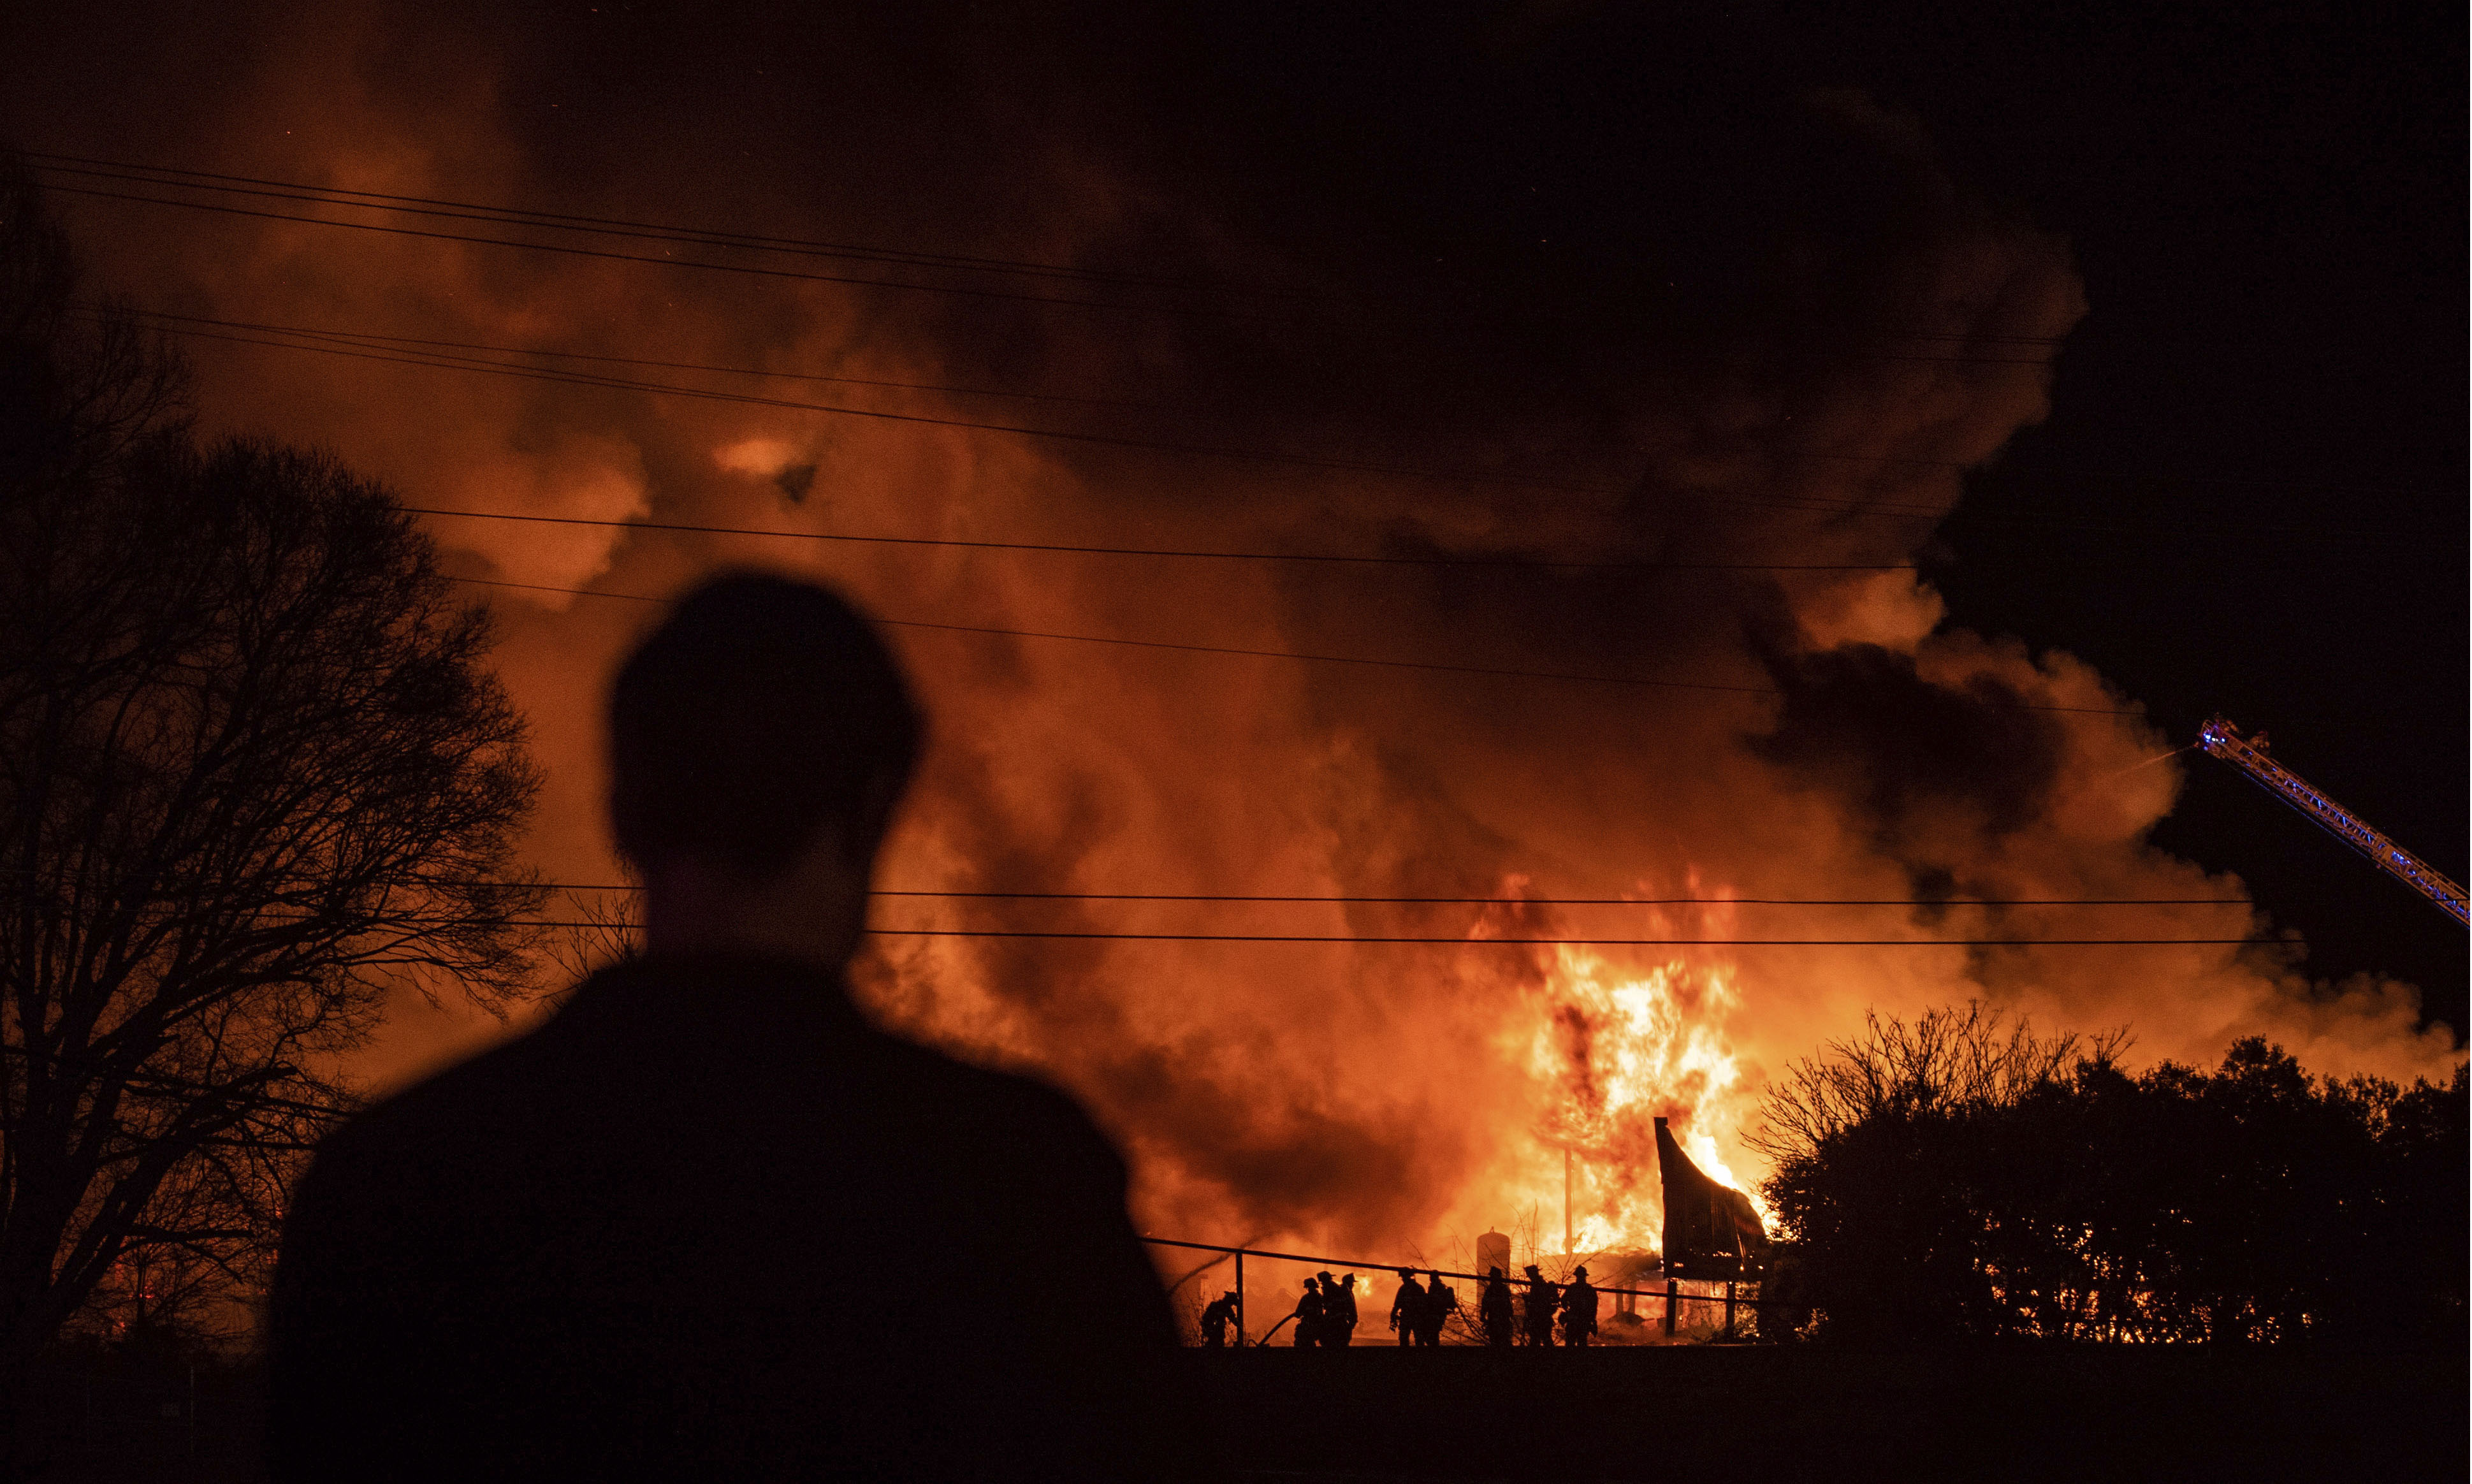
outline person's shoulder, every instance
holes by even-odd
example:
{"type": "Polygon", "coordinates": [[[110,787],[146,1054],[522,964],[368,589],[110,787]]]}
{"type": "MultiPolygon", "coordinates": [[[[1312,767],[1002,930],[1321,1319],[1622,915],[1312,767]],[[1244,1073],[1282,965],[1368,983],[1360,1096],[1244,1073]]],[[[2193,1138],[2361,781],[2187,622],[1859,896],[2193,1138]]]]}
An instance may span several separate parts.
{"type": "Polygon", "coordinates": [[[1030,1143],[1046,1143],[1116,1161],[1114,1150],[1078,1100],[1035,1075],[972,1064],[937,1049],[888,1033],[883,1039],[929,1116],[947,1125],[991,1126],[1008,1145],[1017,1148],[1030,1143]]]}
{"type": "Polygon", "coordinates": [[[364,1171],[378,1178],[393,1178],[385,1168],[406,1156],[416,1156],[420,1164],[432,1164],[458,1144],[502,1138],[513,1108],[529,1089],[538,1090],[539,1029],[464,1059],[357,1112],[321,1142],[311,1171],[322,1184],[364,1171]]]}

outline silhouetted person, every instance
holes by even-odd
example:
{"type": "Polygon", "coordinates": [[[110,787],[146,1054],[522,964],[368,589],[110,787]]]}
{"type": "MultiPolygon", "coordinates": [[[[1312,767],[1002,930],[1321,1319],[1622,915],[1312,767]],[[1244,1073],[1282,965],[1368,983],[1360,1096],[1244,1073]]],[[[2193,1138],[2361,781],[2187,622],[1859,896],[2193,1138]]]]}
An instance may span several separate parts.
{"type": "Polygon", "coordinates": [[[594,975],[541,1027],[367,1112],[324,1142],[294,1197],[272,1293],[270,1464],[274,1480],[832,1478],[992,1479],[1192,1476],[1183,1404],[1166,1378],[1176,1335],[1165,1294],[1126,1216],[1124,1163],[1073,1102],[1037,1082],[971,1067],[873,1028],[848,998],[842,973],[861,937],[872,863],[918,754],[922,725],[891,655],[853,610],[822,589],[766,576],[731,576],[687,597],[620,670],[608,701],[614,837],[644,880],[646,957],[594,975]],[[916,1284],[874,1281],[878,1261],[935,1263],[916,1284]],[[975,1339],[996,1314],[1010,1318],[1006,1344],[975,1339]]]}
{"type": "Polygon", "coordinates": [[[1345,1348],[1351,1344],[1353,1331],[1360,1320],[1354,1295],[1355,1275],[1349,1274],[1339,1279],[1335,1288],[1326,1278],[1324,1284],[1324,1345],[1345,1348]]]}
{"type": "Polygon", "coordinates": [[[1425,1304],[1426,1291],[1416,1281],[1414,1270],[1403,1268],[1396,1271],[1400,1281],[1390,1314],[1390,1328],[1397,1332],[1399,1346],[1408,1347],[1416,1343],[1417,1325],[1425,1304]]]}
{"type": "Polygon", "coordinates": [[[1586,1266],[1576,1267],[1573,1281],[1564,1288],[1560,1305],[1565,1345],[1585,1348],[1597,1332],[1598,1323],[1599,1295],[1588,1281],[1586,1266]]]}
{"type": "Polygon", "coordinates": [[[1298,1303],[1292,1315],[1295,1325],[1294,1344],[1301,1349],[1322,1346],[1324,1340],[1325,1304],[1318,1279],[1310,1277],[1305,1280],[1298,1303]]]}
{"type": "Polygon", "coordinates": [[[1230,1289],[1206,1306],[1200,1316],[1200,1323],[1206,1348],[1226,1348],[1229,1328],[1237,1318],[1238,1295],[1230,1289]]]}
{"type": "Polygon", "coordinates": [[[1509,1348],[1514,1342],[1516,1328],[1512,1292],[1499,1266],[1489,1266],[1487,1279],[1480,1300],[1480,1321],[1487,1345],[1496,1348],[1509,1348]]]}
{"type": "Polygon", "coordinates": [[[1449,1315],[1458,1309],[1456,1293],[1444,1282],[1438,1271],[1429,1271],[1422,1309],[1418,1317],[1417,1329],[1419,1343],[1428,1348],[1439,1346],[1442,1329],[1449,1315]]]}
{"type": "Polygon", "coordinates": [[[1551,1347],[1554,1343],[1554,1331],[1558,1297],[1557,1286],[1543,1277],[1537,1265],[1531,1264],[1524,1267],[1528,1281],[1523,1316],[1527,1342],[1531,1347],[1551,1347]]]}

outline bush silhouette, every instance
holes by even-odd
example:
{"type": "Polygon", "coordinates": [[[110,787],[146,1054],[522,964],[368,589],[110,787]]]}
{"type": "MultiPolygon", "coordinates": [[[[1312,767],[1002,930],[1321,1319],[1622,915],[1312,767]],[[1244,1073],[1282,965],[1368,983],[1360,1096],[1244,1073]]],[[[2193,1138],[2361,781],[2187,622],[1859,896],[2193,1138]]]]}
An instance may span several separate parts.
{"type": "Polygon", "coordinates": [[[1757,1145],[1777,1161],[1765,1192],[1795,1243],[1796,1304],[1810,1304],[1814,1333],[1860,1341],[2023,1337],[2080,1341],[2460,1343],[2463,1332],[2466,1083],[2461,1070],[2445,1086],[2311,1078],[2290,1055],[2259,1039],[2239,1041],[2211,1073],[2169,1062],[2133,1076],[2119,1065],[2125,1038],[2042,1037],[1980,1006],[1929,1013],[1913,1023],[1871,1017],[1864,1034],[1794,1067],[1771,1090],[1757,1145]]]}

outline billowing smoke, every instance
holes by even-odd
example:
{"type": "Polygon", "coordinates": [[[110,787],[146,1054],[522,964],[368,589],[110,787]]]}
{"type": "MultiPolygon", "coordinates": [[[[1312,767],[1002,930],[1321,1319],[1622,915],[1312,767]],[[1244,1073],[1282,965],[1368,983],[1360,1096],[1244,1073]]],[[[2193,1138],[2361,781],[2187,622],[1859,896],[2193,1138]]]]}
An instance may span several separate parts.
{"type": "MultiPolygon", "coordinates": [[[[886,900],[881,925],[1443,940],[1353,945],[1002,938],[881,940],[860,981],[881,1015],[971,1054],[1037,1068],[1082,1094],[1133,1154],[1139,1219],[1159,1233],[1436,1248],[1491,1226],[1558,1226],[1565,1152],[1584,1245],[1653,1237],[1651,1118],[1669,1114],[1705,1166],[1747,1185],[1760,1170],[1739,1145],[1766,1074],[1860,1019],[1981,996],[2064,1027],[2131,1026],[2139,1055],[2210,1061],[2235,1034],[2268,1034],[2323,1072],[2433,1073],[2455,1058],[2401,984],[2312,985],[2296,945],[1522,947],[1499,938],[2237,938],[2265,925],[2245,902],[2133,909],[1962,905],[1956,898],[2241,897],[2241,887],[2143,843],[2177,788],[2172,743],[2075,658],[1953,628],[1912,563],[1975,467],[2045,413],[2058,345],[2085,309],[2065,244],[1968,198],[1941,174],[1914,126],[1852,95],[1798,100],[1710,156],[1688,134],[1604,192],[1644,203],[1613,236],[1516,252],[1398,205],[1418,182],[1303,180],[1298,155],[1129,122],[1144,94],[1074,93],[986,36],[866,35],[828,65],[737,38],[727,65],[681,52],[669,75],[687,102],[637,115],[586,88],[601,72],[545,58],[557,43],[378,12],[264,26],[240,68],[74,142],[92,152],[250,175],[1056,263],[1166,281],[940,274],[937,280],[1137,305],[1095,310],[679,270],[97,202],[73,216],[106,283],[175,313],[890,382],[1035,393],[1044,398],[668,376],[946,421],[882,421],[201,343],[207,421],[328,444],[426,506],[607,519],[1189,551],[1366,554],[1384,563],[1076,555],[435,520],[458,572],[500,582],[667,595],[718,565],[749,562],[831,579],[888,620],[1393,661],[1339,663],[893,627],[933,714],[934,750],[882,878],[907,890],[1332,896],[1338,903],[886,900]],[[948,422],[1029,424],[1179,447],[1291,452],[1287,461],[1019,437],[948,422]],[[1917,908],[1761,905],[1777,898],[1925,898],[1917,908]]],[[[504,669],[551,769],[535,855],[554,880],[614,880],[599,810],[598,690],[650,606],[500,587],[504,669]]],[[[396,1079],[497,1032],[407,1000],[366,1070],[396,1079]]]]}

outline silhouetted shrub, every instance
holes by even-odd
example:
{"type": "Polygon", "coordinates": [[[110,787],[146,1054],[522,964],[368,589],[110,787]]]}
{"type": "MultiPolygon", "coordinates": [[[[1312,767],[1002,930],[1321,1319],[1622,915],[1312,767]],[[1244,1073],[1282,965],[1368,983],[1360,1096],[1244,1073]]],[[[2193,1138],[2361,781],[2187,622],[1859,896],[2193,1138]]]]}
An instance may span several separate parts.
{"type": "Polygon", "coordinates": [[[1904,1021],[1871,1018],[1865,1034],[1795,1067],[1771,1090],[1758,1146],[1777,1162],[1765,1193],[1795,1245],[1797,1301],[1812,1305],[1816,1333],[1848,1339],[1996,1337],[2187,1342],[2461,1342],[2464,1321],[2466,1077],[2405,1089],[2379,1079],[2319,1080],[2260,1038],[2238,1041],[2213,1073],[2167,1062],[2134,1077],[2118,1065],[2123,1038],[2041,1037],[1976,1005],[1904,1021]]]}

